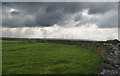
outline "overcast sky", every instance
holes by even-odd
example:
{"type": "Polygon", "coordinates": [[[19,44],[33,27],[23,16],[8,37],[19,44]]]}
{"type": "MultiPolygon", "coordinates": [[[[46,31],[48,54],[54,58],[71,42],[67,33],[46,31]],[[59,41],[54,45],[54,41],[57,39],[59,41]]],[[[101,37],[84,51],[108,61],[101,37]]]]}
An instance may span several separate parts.
{"type": "Polygon", "coordinates": [[[82,39],[101,40],[113,39],[118,38],[118,3],[116,2],[3,2],[2,5],[2,28],[3,36],[12,37],[24,37],[39,38],[44,37],[44,30],[40,30],[42,29],[46,29],[46,37],[49,38],[57,38],[82,39]]]}

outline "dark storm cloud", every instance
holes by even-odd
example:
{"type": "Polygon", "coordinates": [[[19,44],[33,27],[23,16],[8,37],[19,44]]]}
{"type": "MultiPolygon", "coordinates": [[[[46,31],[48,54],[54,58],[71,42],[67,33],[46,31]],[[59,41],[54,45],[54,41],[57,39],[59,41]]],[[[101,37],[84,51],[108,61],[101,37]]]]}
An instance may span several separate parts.
{"type": "MultiPolygon", "coordinates": [[[[70,18],[70,16],[82,11],[85,9],[89,9],[88,14],[105,14],[107,12],[112,11],[116,11],[117,9],[117,3],[115,2],[100,2],[102,3],[98,2],[40,2],[38,3],[32,2],[28,3],[30,2],[23,3],[25,2],[18,3],[12,2],[6,3],[8,2],[4,2],[3,5],[3,27],[29,27],[44,26],[42,27],[47,26],[51,26],[55,24],[61,25],[64,26],[63,22],[70,18]],[[11,8],[18,10],[17,12],[15,11],[16,12],[11,12],[8,10],[13,9],[11,8]]],[[[81,14],[80,16],[76,17],[74,21],[82,20],[83,18],[81,14]]],[[[109,27],[114,26],[114,24],[112,24],[109,26],[107,25],[107,22],[105,22],[106,24],[102,24],[100,23],[98,24],[99,26],[104,25],[107,27],[109,27]]],[[[91,21],[94,23],[94,20],[91,21]]],[[[87,24],[87,21],[83,21],[86,22],[87,24]]]]}
{"type": "Polygon", "coordinates": [[[102,13],[103,14],[107,12],[108,11],[113,10],[117,10],[118,8],[116,7],[118,7],[116,2],[105,2],[101,3],[97,2],[98,3],[91,4],[89,8],[89,14],[97,14],[102,13]]]}

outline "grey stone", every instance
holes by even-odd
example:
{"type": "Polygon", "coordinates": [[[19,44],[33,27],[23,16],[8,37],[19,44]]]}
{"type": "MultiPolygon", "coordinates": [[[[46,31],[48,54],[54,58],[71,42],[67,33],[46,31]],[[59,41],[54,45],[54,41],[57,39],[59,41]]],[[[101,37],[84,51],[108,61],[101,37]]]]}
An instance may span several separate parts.
{"type": "Polygon", "coordinates": [[[116,58],[117,58],[117,54],[116,56],[115,53],[111,52],[109,55],[109,57],[113,58],[111,57],[116,58]]]}
{"type": "Polygon", "coordinates": [[[120,63],[117,56],[116,58],[111,57],[107,57],[104,62],[105,62],[115,65],[119,65],[120,63]]]}
{"type": "Polygon", "coordinates": [[[118,70],[112,70],[104,69],[101,73],[105,74],[109,74],[113,75],[114,74],[118,74],[118,70]]]}
{"type": "Polygon", "coordinates": [[[102,69],[107,69],[112,70],[110,69],[115,69],[115,67],[110,64],[104,63],[102,63],[101,66],[102,69]]]}
{"type": "Polygon", "coordinates": [[[114,52],[116,56],[120,56],[120,51],[116,51],[114,52]]]}

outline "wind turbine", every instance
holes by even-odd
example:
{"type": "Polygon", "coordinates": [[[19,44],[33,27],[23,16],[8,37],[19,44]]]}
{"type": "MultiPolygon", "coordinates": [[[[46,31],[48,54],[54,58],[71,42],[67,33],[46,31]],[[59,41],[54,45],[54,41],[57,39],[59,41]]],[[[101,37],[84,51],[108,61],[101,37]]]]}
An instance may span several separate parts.
{"type": "Polygon", "coordinates": [[[46,29],[45,28],[40,30],[41,31],[42,31],[44,35],[44,41],[46,38],[46,29]]]}

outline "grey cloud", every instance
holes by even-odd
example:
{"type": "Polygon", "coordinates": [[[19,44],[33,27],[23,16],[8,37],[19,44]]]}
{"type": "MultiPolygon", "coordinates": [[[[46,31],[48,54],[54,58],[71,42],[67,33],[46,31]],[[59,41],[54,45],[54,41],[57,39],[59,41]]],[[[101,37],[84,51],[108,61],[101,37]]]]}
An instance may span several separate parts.
{"type": "MultiPolygon", "coordinates": [[[[3,27],[28,27],[45,26],[51,26],[55,24],[58,24],[64,26],[65,21],[68,19],[69,19],[69,15],[73,15],[84,10],[85,9],[89,9],[88,14],[105,14],[105,13],[110,11],[113,10],[111,11],[116,11],[117,9],[117,2],[110,2],[112,3],[106,2],[100,2],[102,3],[98,2],[19,2],[21,3],[13,2],[3,2],[3,27]],[[10,13],[9,11],[12,7],[13,8],[17,10],[18,10],[18,12],[14,12],[10,13]],[[12,17],[11,15],[12,13],[12,17]]],[[[82,20],[83,20],[83,17],[81,16],[75,18],[75,21],[82,20]]],[[[84,20],[83,22],[85,23],[86,22],[87,24],[87,21],[84,20]]],[[[95,21],[93,20],[88,20],[93,22],[95,21]]],[[[107,28],[107,25],[106,26],[107,28]]]]}
{"type": "Polygon", "coordinates": [[[98,27],[101,28],[114,28],[118,27],[118,13],[117,12],[115,13],[111,12],[113,13],[108,12],[110,13],[102,17],[102,19],[98,21],[98,27]]]}
{"type": "Polygon", "coordinates": [[[91,18],[83,17],[80,21],[76,26],[84,25],[88,23],[95,24],[96,24],[98,28],[117,28],[118,26],[118,13],[113,11],[111,12],[107,12],[107,13],[103,15],[99,15],[99,17],[93,17],[91,18]]]}
{"type": "Polygon", "coordinates": [[[85,17],[84,18],[80,20],[80,21],[76,26],[84,25],[89,23],[90,25],[90,23],[93,24],[98,22],[98,19],[97,18],[93,18],[89,19],[85,17]]]}
{"type": "Polygon", "coordinates": [[[83,18],[82,14],[80,14],[75,17],[74,21],[78,21],[82,19],[83,18]]]}

